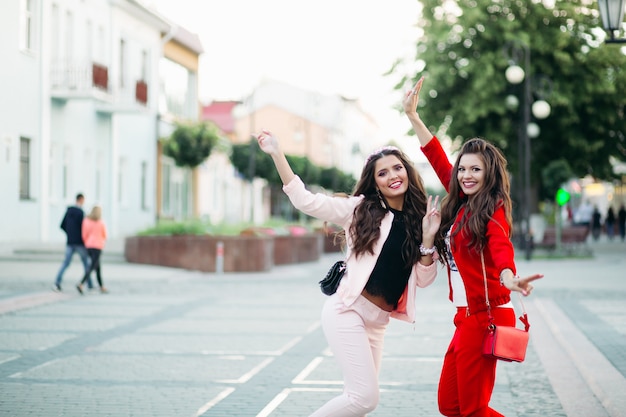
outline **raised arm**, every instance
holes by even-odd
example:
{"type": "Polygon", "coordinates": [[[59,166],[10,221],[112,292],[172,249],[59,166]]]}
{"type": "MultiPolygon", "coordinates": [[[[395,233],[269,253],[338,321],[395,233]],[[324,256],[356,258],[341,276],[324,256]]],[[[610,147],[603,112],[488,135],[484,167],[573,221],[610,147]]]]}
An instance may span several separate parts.
{"type": "Polygon", "coordinates": [[[432,140],[433,135],[421,119],[417,111],[417,107],[419,99],[419,94],[425,77],[422,76],[413,88],[406,93],[403,99],[403,108],[419,140],[422,147],[432,140]]]}
{"type": "Polygon", "coordinates": [[[284,185],[289,183],[294,179],[295,175],[288,162],[284,154],[280,148],[277,140],[268,130],[263,130],[256,136],[261,150],[271,156],[277,169],[277,171],[284,185]]]}

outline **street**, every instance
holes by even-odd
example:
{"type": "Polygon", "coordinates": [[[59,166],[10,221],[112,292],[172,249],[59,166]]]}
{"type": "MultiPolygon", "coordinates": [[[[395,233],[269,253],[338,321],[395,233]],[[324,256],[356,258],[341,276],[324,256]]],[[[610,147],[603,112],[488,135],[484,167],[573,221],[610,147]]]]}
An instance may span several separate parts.
{"type": "MultiPolygon", "coordinates": [[[[62,258],[62,247],[54,254],[13,255],[8,249],[0,253],[0,416],[21,416],[282,417],[306,416],[342,390],[341,376],[326,343],[318,318],[325,299],[317,284],[339,255],[327,254],[317,262],[280,266],[263,273],[213,274],[126,263],[118,256],[104,257],[103,274],[109,295],[93,290],[81,297],[74,287],[82,272],[77,256],[65,275],[62,294],[49,290],[62,258]]],[[[500,362],[491,406],[509,417],[626,417],[626,246],[625,242],[589,242],[596,255],[591,259],[534,259],[528,262],[518,255],[519,275],[544,272],[545,278],[536,282],[534,293],[523,301],[531,324],[529,349],[524,364],[500,362]]],[[[447,297],[448,289],[445,269],[441,269],[437,281],[428,288],[417,290],[417,321],[413,324],[392,320],[388,328],[381,378],[381,403],[369,417],[437,416],[436,391],[442,359],[453,330],[454,309],[447,297]]],[[[519,314],[518,298],[513,299],[519,314]]]]}

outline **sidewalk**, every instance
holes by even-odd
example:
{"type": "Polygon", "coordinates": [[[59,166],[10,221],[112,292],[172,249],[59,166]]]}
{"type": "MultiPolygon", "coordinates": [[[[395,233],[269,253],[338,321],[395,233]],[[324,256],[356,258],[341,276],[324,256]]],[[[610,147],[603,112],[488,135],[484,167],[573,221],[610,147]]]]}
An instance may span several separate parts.
{"type": "MultiPolygon", "coordinates": [[[[14,243],[0,242],[0,261],[7,260],[18,260],[26,262],[36,261],[39,262],[45,261],[58,262],[60,266],[64,256],[66,246],[64,242],[20,242],[14,243]]],[[[102,254],[105,260],[116,262],[125,262],[124,255],[124,238],[117,239],[109,239],[102,254]]],[[[74,256],[78,259],[78,254],[74,256]]]]}
{"type": "MultiPolygon", "coordinates": [[[[123,262],[121,249],[109,251],[119,260],[103,263],[103,275],[111,293],[79,295],[72,287],[82,271],[77,257],[65,274],[63,294],[49,291],[63,255],[63,245],[0,250],[0,416],[51,415],[78,416],[137,416],[290,417],[305,416],[341,390],[341,379],[318,322],[324,298],[316,284],[337,256],[332,253],[313,263],[281,266],[267,272],[217,275],[123,262]]],[[[501,363],[491,405],[508,417],[626,417],[626,246],[623,242],[589,242],[595,253],[594,259],[518,259],[520,274],[541,272],[546,275],[529,298],[524,300],[531,324],[531,344],[524,364],[501,363]]],[[[381,403],[371,417],[437,416],[436,388],[442,357],[451,336],[453,309],[447,299],[447,282],[443,269],[433,286],[418,291],[416,324],[391,321],[388,330],[381,374],[381,403]]]]}

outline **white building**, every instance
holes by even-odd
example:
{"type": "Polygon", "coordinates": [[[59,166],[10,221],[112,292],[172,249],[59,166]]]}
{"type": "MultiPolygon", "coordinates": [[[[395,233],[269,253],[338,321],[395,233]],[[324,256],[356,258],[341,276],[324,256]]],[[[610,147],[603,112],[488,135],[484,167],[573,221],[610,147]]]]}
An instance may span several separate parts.
{"type": "Polygon", "coordinates": [[[0,241],[64,241],[66,235],[58,228],[66,206],[73,204],[77,192],[85,193],[85,211],[97,203],[103,207],[103,217],[112,238],[125,236],[153,224],[155,219],[157,156],[156,152],[159,86],[159,65],[163,52],[163,38],[172,30],[172,25],[134,0],[5,0],[3,4],[0,22],[3,28],[0,49],[5,65],[0,66],[0,194],[3,201],[3,220],[0,224],[0,241]]]}

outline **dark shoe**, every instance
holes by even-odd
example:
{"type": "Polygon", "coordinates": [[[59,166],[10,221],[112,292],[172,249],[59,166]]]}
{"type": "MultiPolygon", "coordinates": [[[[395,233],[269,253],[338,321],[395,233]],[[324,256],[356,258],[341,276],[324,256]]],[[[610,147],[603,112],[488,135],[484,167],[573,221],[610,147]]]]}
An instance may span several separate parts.
{"type": "Polygon", "coordinates": [[[80,294],[84,294],[83,293],[82,285],[81,284],[77,284],[76,287],[76,288],[80,294]]]}
{"type": "Polygon", "coordinates": [[[60,285],[56,284],[55,284],[52,289],[55,292],[62,292],[62,289],[60,285]]]}

